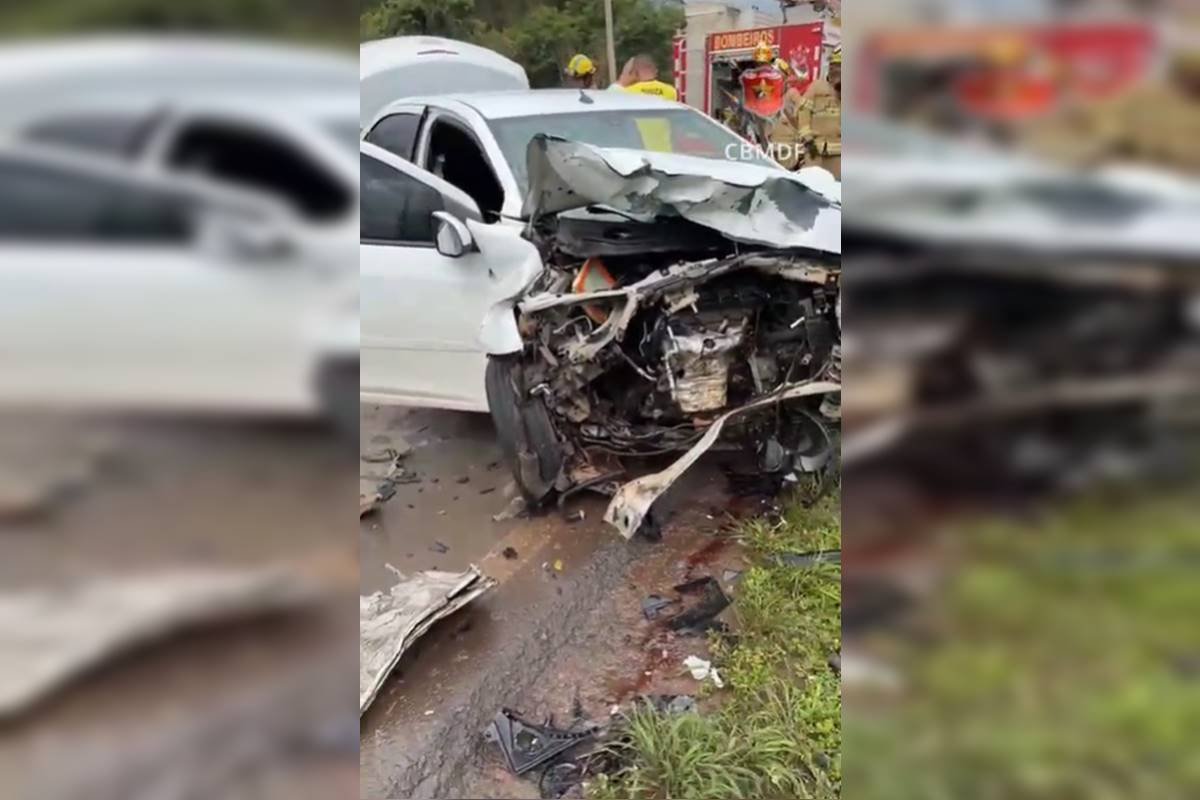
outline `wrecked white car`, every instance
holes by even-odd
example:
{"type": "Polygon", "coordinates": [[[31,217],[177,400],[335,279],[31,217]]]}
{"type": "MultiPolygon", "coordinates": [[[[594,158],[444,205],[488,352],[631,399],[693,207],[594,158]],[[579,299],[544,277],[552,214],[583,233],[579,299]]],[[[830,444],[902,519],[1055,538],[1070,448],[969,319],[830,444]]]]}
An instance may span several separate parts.
{"type": "MultiPolygon", "coordinates": [[[[486,398],[521,492],[534,504],[584,487],[616,493],[606,517],[626,538],[648,523],[651,505],[702,452],[719,447],[752,452],[761,471],[784,474],[818,468],[831,458],[840,397],[840,200],[837,184],[823,171],[799,175],[768,167],[646,151],[601,148],[542,135],[534,138],[528,148],[529,189],[521,215],[529,220],[526,235],[540,250],[542,265],[505,281],[514,290],[488,312],[480,334],[488,355],[486,398]],[[683,454],[670,468],[622,486],[621,458],[683,454]]],[[[468,226],[442,219],[438,238],[470,238],[468,226]]]]}

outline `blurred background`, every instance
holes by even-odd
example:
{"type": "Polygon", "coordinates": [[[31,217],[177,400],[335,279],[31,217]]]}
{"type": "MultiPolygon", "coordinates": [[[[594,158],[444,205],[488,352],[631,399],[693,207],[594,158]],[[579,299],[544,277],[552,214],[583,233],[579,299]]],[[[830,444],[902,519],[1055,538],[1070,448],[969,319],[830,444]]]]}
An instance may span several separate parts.
{"type": "Polygon", "coordinates": [[[168,3],[145,0],[0,1],[0,40],[0,796],[18,798],[348,798],[357,796],[357,547],[349,523],[357,469],[358,347],[356,5],[334,0],[184,0],[168,3]]]}
{"type": "Polygon", "coordinates": [[[844,9],[845,92],[843,178],[845,185],[843,589],[844,791],[854,798],[1082,798],[1195,795],[1200,783],[1197,756],[1200,634],[1193,622],[1200,513],[1196,482],[1200,324],[1200,15],[1192,2],[860,0],[844,9]]]}

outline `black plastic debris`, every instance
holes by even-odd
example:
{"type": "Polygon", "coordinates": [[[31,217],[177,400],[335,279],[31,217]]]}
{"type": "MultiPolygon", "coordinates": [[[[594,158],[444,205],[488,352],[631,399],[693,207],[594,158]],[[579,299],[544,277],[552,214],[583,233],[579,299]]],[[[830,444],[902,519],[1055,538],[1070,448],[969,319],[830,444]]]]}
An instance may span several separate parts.
{"type": "Polygon", "coordinates": [[[541,774],[538,782],[539,796],[545,800],[557,800],[565,797],[574,789],[582,784],[585,774],[583,766],[577,762],[568,761],[549,765],[541,774]]]}
{"type": "Polygon", "coordinates": [[[444,554],[449,551],[449,547],[445,544],[436,540],[427,548],[431,551],[440,554],[444,554]]]}
{"type": "Polygon", "coordinates": [[[498,745],[510,770],[516,775],[520,775],[550,760],[574,746],[592,737],[593,730],[574,732],[534,724],[522,719],[508,708],[502,708],[484,732],[485,737],[498,745]]]}
{"type": "Polygon", "coordinates": [[[518,552],[514,547],[509,546],[502,549],[502,555],[505,559],[510,560],[516,560],[519,556],[518,552]]]}
{"type": "Polygon", "coordinates": [[[749,473],[740,473],[726,467],[722,469],[727,482],[729,494],[735,497],[776,497],[782,489],[784,479],[782,473],[757,471],[749,473]]]}
{"type": "Polygon", "coordinates": [[[663,610],[671,606],[675,605],[680,601],[672,599],[666,598],[659,595],[651,595],[642,600],[642,610],[644,617],[648,620],[653,620],[657,618],[663,610]]]}
{"type": "Polygon", "coordinates": [[[777,555],[776,559],[780,564],[793,567],[807,567],[819,564],[840,564],[840,550],[826,550],[801,553],[788,553],[777,555]]]}
{"type": "Polygon", "coordinates": [[[706,576],[673,587],[681,596],[685,609],[668,620],[667,627],[671,630],[679,632],[701,634],[711,629],[724,627],[714,618],[730,605],[731,601],[721,588],[719,582],[711,576],[706,576]]]}

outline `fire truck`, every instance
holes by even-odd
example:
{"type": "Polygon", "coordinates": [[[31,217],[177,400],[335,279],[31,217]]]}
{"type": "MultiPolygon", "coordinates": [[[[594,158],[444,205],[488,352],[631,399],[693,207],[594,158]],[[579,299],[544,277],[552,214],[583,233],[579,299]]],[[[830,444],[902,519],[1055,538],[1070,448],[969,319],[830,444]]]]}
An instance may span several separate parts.
{"type": "Polygon", "coordinates": [[[963,118],[1018,122],[1050,114],[1067,102],[1100,100],[1118,94],[1145,79],[1155,66],[1157,38],[1153,28],[1135,23],[1079,23],[1041,26],[1000,26],[952,29],[881,32],[869,38],[861,49],[852,103],[857,110],[900,119],[922,109],[934,109],[963,118]]]}
{"type": "Polygon", "coordinates": [[[754,51],[762,41],[771,47],[774,57],[783,60],[789,66],[785,90],[795,88],[802,93],[814,78],[825,74],[832,36],[837,34],[822,22],[801,24],[789,24],[710,33],[705,39],[703,84],[695,87],[688,84],[688,54],[684,36],[677,36],[674,41],[674,80],[679,99],[718,118],[722,110],[735,104],[740,90],[738,77],[743,71],[754,67],[754,51]]]}

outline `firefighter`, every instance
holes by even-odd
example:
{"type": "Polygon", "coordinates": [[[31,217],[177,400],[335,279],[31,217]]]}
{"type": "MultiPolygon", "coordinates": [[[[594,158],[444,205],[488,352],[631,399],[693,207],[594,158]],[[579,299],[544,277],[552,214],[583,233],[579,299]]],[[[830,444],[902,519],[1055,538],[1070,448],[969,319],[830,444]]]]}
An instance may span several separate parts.
{"type": "Polygon", "coordinates": [[[841,132],[841,50],[839,46],[831,55],[826,78],[815,78],[795,104],[794,123],[799,130],[807,149],[806,163],[826,168],[840,179],[841,132]]]}
{"type": "Polygon", "coordinates": [[[1033,126],[1025,135],[1025,141],[1037,151],[1079,166],[1087,166],[1108,161],[1119,160],[1200,174],[1200,50],[1193,49],[1176,53],[1169,58],[1168,74],[1164,80],[1148,82],[1109,100],[1082,103],[1033,126]]]}
{"type": "Polygon", "coordinates": [[[596,66],[590,58],[581,53],[573,56],[568,63],[565,72],[568,87],[594,90],[597,72],[596,66]]]}

